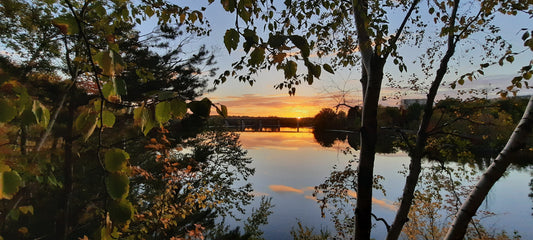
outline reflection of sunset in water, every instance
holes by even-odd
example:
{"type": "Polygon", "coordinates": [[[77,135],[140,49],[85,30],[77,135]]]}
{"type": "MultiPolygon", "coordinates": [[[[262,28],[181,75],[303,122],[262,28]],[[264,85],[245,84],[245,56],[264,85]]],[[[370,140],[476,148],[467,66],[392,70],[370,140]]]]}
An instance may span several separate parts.
{"type": "MultiPolygon", "coordinates": [[[[282,128],[280,132],[241,132],[241,138],[240,138],[244,148],[248,150],[255,149],[268,149],[291,150],[295,151],[304,148],[310,148],[322,151],[326,150],[317,143],[310,129],[301,127],[300,132],[295,132],[294,129],[287,128],[288,130],[282,128]],[[289,132],[290,129],[294,132],[289,132]]],[[[335,151],[345,149],[348,145],[343,142],[336,142],[334,146],[330,150],[335,151]]]]}
{"type": "MultiPolygon", "coordinates": [[[[358,151],[352,151],[352,154],[344,154],[343,150],[347,147],[347,143],[335,139],[330,147],[323,147],[316,141],[312,132],[298,132],[294,129],[281,129],[283,132],[241,132],[241,142],[252,159],[252,166],[256,170],[255,175],[249,179],[254,189],[253,195],[257,196],[256,200],[264,196],[272,198],[273,214],[268,218],[269,224],[263,228],[265,232],[264,239],[292,239],[289,233],[299,218],[303,225],[320,229],[325,228],[334,230],[330,213],[326,212],[326,218],[321,218],[321,212],[314,196],[314,187],[324,182],[325,178],[329,176],[335,165],[337,170],[342,170],[355,155],[357,160],[358,151]]],[[[385,185],[386,194],[376,190],[373,194],[373,213],[389,221],[394,220],[394,214],[397,209],[393,202],[401,197],[405,176],[398,171],[406,168],[410,159],[406,153],[400,152],[376,155],[375,168],[374,174],[384,177],[379,183],[385,185]]],[[[521,187],[509,187],[505,186],[530,180],[531,176],[526,171],[522,173],[515,172],[506,179],[503,188],[497,189],[495,194],[516,196],[516,190],[521,187]]],[[[522,210],[532,208],[526,193],[513,209],[520,209],[512,213],[524,217],[530,217],[531,212],[522,210]]],[[[521,221],[516,218],[505,218],[506,226],[519,226],[523,229],[527,229],[527,221],[521,221]]],[[[385,239],[386,228],[381,224],[377,224],[373,238],[378,239],[385,239]]],[[[351,199],[346,207],[350,208],[357,195],[353,190],[348,190],[347,195],[351,199]]],[[[494,199],[491,206],[509,206],[502,200],[494,199]]],[[[529,236],[523,239],[531,239],[531,233],[525,232],[529,236]]],[[[512,211],[501,208],[495,209],[501,211],[512,211]]],[[[319,193],[318,198],[324,197],[319,193]]]]}

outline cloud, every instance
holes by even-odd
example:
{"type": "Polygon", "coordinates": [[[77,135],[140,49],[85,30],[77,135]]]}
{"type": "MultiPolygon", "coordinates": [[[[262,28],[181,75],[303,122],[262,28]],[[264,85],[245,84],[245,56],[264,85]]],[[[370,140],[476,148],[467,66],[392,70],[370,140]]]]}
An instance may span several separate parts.
{"type": "Polygon", "coordinates": [[[311,195],[305,195],[305,198],[310,200],[317,201],[317,198],[311,195]]]}
{"type": "Polygon", "coordinates": [[[301,194],[305,193],[304,192],[304,191],[300,189],[297,189],[293,187],[282,185],[270,185],[269,188],[273,191],[278,193],[291,192],[301,194]]]}
{"type": "MultiPolygon", "coordinates": [[[[397,206],[394,205],[390,200],[382,199],[377,199],[373,197],[372,198],[372,203],[379,206],[392,211],[396,211],[397,210],[397,206]]],[[[357,194],[355,191],[349,190],[348,189],[347,195],[353,198],[357,198],[357,194]]]]}
{"type": "MultiPolygon", "coordinates": [[[[308,191],[314,192],[315,188],[311,186],[305,187],[300,189],[289,186],[283,185],[269,185],[270,190],[271,190],[278,193],[290,193],[303,194],[306,192],[310,192],[308,191]]],[[[377,199],[373,197],[372,199],[372,203],[383,208],[393,211],[397,211],[397,206],[393,204],[393,202],[389,200],[385,199],[377,199]]],[[[357,194],[355,191],[349,190],[348,189],[347,195],[355,199],[357,198],[357,194]]],[[[311,195],[304,195],[305,199],[314,200],[312,201],[317,201],[317,198],[311,195]]]]}

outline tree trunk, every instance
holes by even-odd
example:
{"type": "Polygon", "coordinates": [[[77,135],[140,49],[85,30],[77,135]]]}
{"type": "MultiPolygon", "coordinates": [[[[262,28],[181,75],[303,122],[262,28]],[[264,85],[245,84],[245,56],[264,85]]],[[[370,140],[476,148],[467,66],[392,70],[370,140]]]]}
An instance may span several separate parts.
{"type": "Polygon", "coordinates": [[[433,114],[433,107],[436,95],[437,95],[438,89],[446,73],[449,60],[450,60],[454,53],[455,48],[455,44],[451,44],[441,62],[441,64],[427,96],[426,104],[424,108],[424,114],[417,133],[416,144],[412,153],[410,153],[411,159],[409,167],[409,171],[403,191],[401,203],[393,223],[392,224],[387,236],[387,240],[391,240],[398,239],[404,225],[408,220],[408,215],[414,196],[414,194],[421,170],[421,164],[427,142],[430,121],[433,114]]]}
{"type": "MultiPolygon", "coordinates": [[[[402,196],[401,203],[387,236],[386,240],[394,240],[398,239],[405,224],[408,220],[408,214],[414,198],[414,195],[421,171],[421,164],[427,142],[429,124],[433,114],[433,107],[436,95],[448,68],[448,64],[455,51],[456,43],[454,32],[450,32],[448,35],[448,47],[446,53],[442,59],[438,70],[427,95],[426,104],[424,108],[424,114],[417,133],[416,144],[412,153],[410,153],[411,159],[409,167],[409,173],[407,177],[402,196]]],[[[452,29],[455,25],[455,20],[459,4],[459,0],[455,0],[450,23],[452,29]]]]}
{"type": "Polygon", "coordinates": [[[458,240],[463,239],[469,223],[486,197],[495,182],[499,180],[513,160],[513,155],[526,146],[526,141],[529,134],[531,134],[533,127],[533,97],[531,97],[521,120],[518,124],[503,150],[500,153],[480,179],[476,186],[462,206],[457,215],[454,222],[450,228],[445,239],[449,240],[454,239],[458,240]]]}
{"type": "Polygon", "coordinates": [[[21,155],[26,155],[27,151],[26,149],[27,141],[27,125],[22,125],[20,129],[20,149],[21,155]]]}
{"type": "Polygon", "coordinates": [[[68,237],[70,222],[69,218],[70,212],[70,201],[73,189],[73,170],[74,165],[73,146],[73,132],[74,110],[74,106],[69,103],[68,108],[66,123],[67,121],[67,132],[64,138],[64,164],[63,168],[64,172],[64,188],[63,197],[60,208],[64,210],[62,216],[59,216],[60,220],[60,224],[58,224],[58,235],[59,239],[68,239],[68,237]]]}
{"type": "Polygon", "coordinates": [[[371,218],[372,214],[372,198],[373,172],[375,157],[375,151],[377,139],[377,111],[383,75],[383,67],[385,63],[385,59],[380,57],[374,53],[371,40],[369,34],[368,25],[369,21],[368,14],[368,0],[353,0],[354,19],[357,32],[358,45],[360,50],[363,72],[361,81],[363,88],[363,103],[360,136],[361,140],[361,145],[357,179],[357,200],[355,214],[355,232],[354,239],[362,240],[366,240],[370,239],[372,224],[371,218]]]}
{"type": "Polygon", "coordinates": [[[355,239],[370,239],[370,235],[372,226],[372,202],[373,180],[373,175],[377,138],[377,116],[378,104],[380,96],[381,84],[383,77],[383,68],[386,60],[375,55],[372,60],[370,70],[367,75],[367,86],[363,105],[360,138],[361,145],[357,179],[357,191],[356,220],[355,239]]]}

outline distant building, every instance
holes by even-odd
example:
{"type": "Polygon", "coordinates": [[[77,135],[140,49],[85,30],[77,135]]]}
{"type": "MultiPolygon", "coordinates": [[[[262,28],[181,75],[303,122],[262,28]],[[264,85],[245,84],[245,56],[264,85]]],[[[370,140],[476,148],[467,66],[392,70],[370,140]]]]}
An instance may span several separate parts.
{"type": "Polygon", "coordinates": [[[424,105],[426,103],[426,99],[420,98],[422,99],[403,99],[402,98],[400,107],[404,109],[407,109],[409,106],[414,104],[417,103],[421,105],[424,105]]]}

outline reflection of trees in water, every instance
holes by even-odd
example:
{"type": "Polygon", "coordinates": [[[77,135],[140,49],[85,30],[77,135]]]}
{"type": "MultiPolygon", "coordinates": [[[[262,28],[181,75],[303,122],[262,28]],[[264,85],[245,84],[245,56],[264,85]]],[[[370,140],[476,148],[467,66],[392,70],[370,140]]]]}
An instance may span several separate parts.
{"type": "MultiPolygon", "coordinates": [[[[252,194],[252,186],[246,180],[255,173],[255,169],[248,167],[252,160],[246,156],[247,152],[242,149],[238,134],[229,132],[205,132],[179,142],[179,145],[169,145],[167,154],[163,155],[161,150],[151,151],[145,155],[140,154],[132,159],[132,164],[137,164],[153,177],[148,179],[143,176],[139,176],[132,180],[132,191],[131,196],[138,204],[135,209],[145,217],[131,225],[132,231],[144,229],[159,237],[184,235],[195,228],[199,224],[209,233],[214,231],[217,236],[222,237],[225,233],[235,235],[238,229],[229,232],[229,229],[215,225],[215,219],[233,217],[235,213],[244,214],[244,207],[250,204],[253,198],[252,194]]],[[[262,221],[266,222],[267,214],[262,221]]],[[[268,199],[262,203],[270,203],[268,199]]],[[[256,233],[247,233],[255,236],[256,233]]]]}
{"type": "Polygon", "coordinates": [[[348,134],[339,132],[327,131],[313,130],[313,134],[316,141],[323,147],[331,147],[334,145],[335,141],[339,141],[343,142],[347,139],[347,135],[348,134]]]}
{"type": "MultiPolygon", "coordinates": [[[[529,185],[530,187],[530,191],[529,196],[533,202],[533,177],[530,181],[529,185]]],[[[533,216],[533,212],[532,210],[532,214],[533,216]]],[[[533,211],[533,206],[532,209],[533,211]]],[[[533,176],[533,173],[532,174],[533,176]]]]}
{"type": "MultiPolygon", "coordinates": [[[[336,141],[346,142],[347,141],[351,148],[355,150],[359,150],[360,136],[358,132],[340,131],[317,130],[315,129],[313,133],[315,139],[321,146],[326,147],[332,147],[336,141]]],[[[388,130],[380,130],[378,136],[378,141],[376,147],[376,152],[381,153],[396,153],[398,150],[397,146],[395,146],[395,141],[399,141],[399,138],[394,131],[388,130]]]]}

